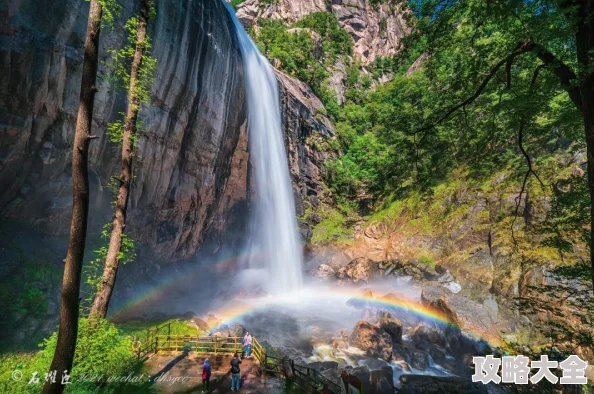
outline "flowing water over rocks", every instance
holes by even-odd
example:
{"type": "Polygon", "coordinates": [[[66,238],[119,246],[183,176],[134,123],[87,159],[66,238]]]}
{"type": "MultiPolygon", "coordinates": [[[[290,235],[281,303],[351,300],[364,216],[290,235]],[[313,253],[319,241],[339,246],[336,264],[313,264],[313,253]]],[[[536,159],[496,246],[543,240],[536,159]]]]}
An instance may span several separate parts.
{"type": "Polygon", "coordinates": [[[215,331],[226,333],[239,332],[245,327],[261,341],[265,341],[296,362],[318,369],[328,378],[336,381],[343,370],[359,377],[367,388],[366,393],[392,393],[396,389],[408,390],[407,385],[411,387],[419,383],[413,375],[420,375],[446,379],[445,383],[439,380],[431,380],[437,387],[458,382],[453,378],[462,378],[472,389],[469,378],[472,372],[472,356],[493,354],[493,349],[485,342],[453,325],[440,321],[424,312],[420,299],[420,289],[408,289],[392,281],[368,283],[364,287],[358,286],[319,285],[306,287],[296,292],[288,292],[275,297],[243,297],[234,299],[214,313],[223,322],[215,331]]]}

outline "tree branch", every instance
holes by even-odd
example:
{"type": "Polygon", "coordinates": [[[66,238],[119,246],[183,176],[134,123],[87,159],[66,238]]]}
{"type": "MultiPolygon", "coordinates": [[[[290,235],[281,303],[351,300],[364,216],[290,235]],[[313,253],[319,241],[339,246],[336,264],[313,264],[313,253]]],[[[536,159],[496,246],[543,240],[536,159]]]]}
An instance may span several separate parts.
{"type": "Polygon", "coordinates": [[[477,99],[497,72],[503,65],[513,61],[514,58],[521,54],[531,51],[533,47],[532,47],[530,42],[522,42],[517,45],[515,49],[506,57],[493,66],[490,71],[477,89],[474,94],[459,104],[449,109],[445,114],[435,121],[430,124],[423,127],[413,133],[416,134],[429,130],[446,120],[455,112],[459,109],[472,103],[477,99]]]}
{"type": "Polygon", "coordinates": [[[520,55],[525,53],[532,52],[542,61],[544,66],[555,65],[552,69],[553,73],[557,76],[560,82],[568,91],[572,99],[578,108],[582,109],[582,103],[577,90],[572,84],[577,78],[575,73],[566,65],[557,59],[554,55],[541,45],[531,41],[521,41],[510,54],[494,65],[478,87],[474,94],[459,104],[451,108],[443,115],[432,123],[428,124],[413,132],[413,134],[417,134],[428,131],[449,118],[453,113],[475,101],[481,94],[500,68],[505,65],[508,72],[507,80],[506,84],[509,89],[511,86],[511,67],[515,58],[520,55]]]}
{"type": "MultiPolygon", "coordinates": [[[[522,196],[526,190],[526,184],[529,177],[532,173],[544,189],[544,184],[533,168],[531,159],[523,145],[523,134],[525,122],[525,118],[523,115],[518,132],[518,144],[523,156],[525,157],[528,168],[523,181],[521,190],[516,200],[516,204],[514,217],[511,226],[512,239],[515,246],[517,249],[517,241],[514,232],[514,225],[519,212],[519,207],[521,202],[522,196]]],[[[529,94],[532,93],[537,79],[540,72],[546,65],[541,63],[535,70],[532,77],[529,90],[529,94]]],[[[528,201],[526,201],[527,206],[528,201]]]]}

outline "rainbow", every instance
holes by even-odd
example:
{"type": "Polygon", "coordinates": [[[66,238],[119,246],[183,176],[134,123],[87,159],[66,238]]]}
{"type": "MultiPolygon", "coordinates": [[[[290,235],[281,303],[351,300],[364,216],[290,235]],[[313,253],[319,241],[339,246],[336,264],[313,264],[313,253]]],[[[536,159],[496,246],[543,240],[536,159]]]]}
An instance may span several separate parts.
{"type": "MultiPolygon", "coordinates": [[[[315,295],[321,298],[352,303],[358,301],[365,304],[367,307],[394,309],[407,313],[411,313],[422,319],[436,322],[442,324],[453,324],[446,315],[408,298],[391,293],[381,298],[375,298],[372,296],[364,293],[358,294],[351,289],[337,288],[335,289],[324,289],[315,291],[315,295]]],[[[245,300],[239,305],[235,302],[233,306],[227,306],[217,311],[211,312],[221,320],[221,324],[228,324],[233,323],[250,314],[274,305],[280,305],[284,302],[293,303],[295,299],[307,294],[306,290],[305,292],[288,293],[281,296],[249,299],[245,300]]]]}
{"type": "MultiPolygon", "coordinates": [[[[376,309],[385,309],[393,313],[396,318],[401,313],[410,314],[425,322],[432,322],[442,326],[452,326],[464,331],[477,341],[484,341],[492,347],[500,347],[499,339],[485,332],[472,331],[461,327],[451,320],[442,312],[422,304],[407,297],[392,293],[377,298],[372,295],[376,291],[363,292],[350,288],[314,289],[316,297],[323,299],[346,303],[352,305],[359,302],[361,306],[376,309]]],[[[293,303],[307,295],[306,291],[299,293],[289,293],[276,297],[272,297],[243,300],[239,305],[236,300],[234,303],[211,313],[220,320],[220,324],[229,325],[238,322],[244,317],[274,305],[281,305],[285,302],[293,303]]]]}
{"type": "Polygon", "coordinates": [[[214,264],[210,264],[205,268],[205,264],[188,264],[182,267],[176,267],[177,269],[166,277],[162,277],[159,284],[155,286],[141,290],[132,298],[122,305],[120,305],[111,312],[108,318],[115,322],[124,320],[131,312],[148,308],[151,304],[159,300],[171,290],[178,286],[180,282],[193,278],[198,278],[205,274],[204,269],[214,269],[217,273],[222,274],[235,269],[243,262],[258,258],[261,254],[259,251],[248,250],[238,254],[226,255],[219,259],[214,264]]]}
{"type": "MultiPolygon", "coordinates": [[[[363,292],[359,289],[344,287],[334,287],[332,288],[307,288],[299,292],[288,293],[275,296],[248,298],[242,297],[204,314],[211,314],[218,319],[220,325],[229,325],[239,322],[245,317],[270,307],[286,304],[297,304],[305,298],[312,297],[326,301],[339,302],[343,305],[359,305],[366,308],[389,310],[396,317],[401,314],[406,314],[416,317],[419,321],[430,322],[443,326],[449,325],[459,328],[475,339],[484,341],[493,347],[500,347],[500,339],[485,332],[469,331],[467,327],[461,328],[445,314],[408,297],[393,293],[389,293],[378,298],[372,295],[382,293],[376,289],[368,288],[372,292],[363,292]]],[[[179,270],[167,278],[159,285],[142,292],[136,297],[116,310],[109,318],[113,321],[124,321],[129,313],[139,309],[147,309],[181,281],[190,278],[199,276],[199,274],[193,275],[191,271],[204,269],[196,265],[179,270]]],[[[259,255],[253,251],[240,254],[218,260],[214,269],[227,271],[233,268],[245,259],[259,255]]]]}

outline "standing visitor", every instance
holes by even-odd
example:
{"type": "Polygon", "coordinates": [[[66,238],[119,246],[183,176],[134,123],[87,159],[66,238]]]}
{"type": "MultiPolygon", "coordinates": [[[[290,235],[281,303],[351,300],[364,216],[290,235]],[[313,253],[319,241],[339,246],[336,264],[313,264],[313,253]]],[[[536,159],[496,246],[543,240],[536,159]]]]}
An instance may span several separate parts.
{"type": "Polygon", "coordinates": [[[203,387],[202,393],[208,393],[210,390],[210,386],[211,366],[208,358],[205,358],[202,368],[202,389],[203,387]]]}
{"type": "Polygon", "coordinates": [[[251,354],[252,337],[251,337],[249,330],[244,337],[243,341],[244,349],[245,354],[247,358],[250,358],[251,354]]]}
{"type": "Polygon", "coordinates": [[[235,353],[233,358],[230,363],[231,365],[231,372],[232,376],[231,387],[231,391],[239,391],[240,383],[240,367],[241,361],[239,358],[238,353],[235,353]]]}

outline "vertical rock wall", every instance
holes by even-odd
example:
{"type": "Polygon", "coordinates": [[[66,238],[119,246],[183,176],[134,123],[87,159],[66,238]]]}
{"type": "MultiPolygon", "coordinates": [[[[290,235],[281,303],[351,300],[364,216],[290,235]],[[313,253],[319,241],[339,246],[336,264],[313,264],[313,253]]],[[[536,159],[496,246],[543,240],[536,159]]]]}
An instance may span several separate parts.
{"type": "MultiPolygon", "coordinates": [[[[142,112],[141,119],[145,130],[139,144],[130,204],[130,231],[136,239],[152,245],[159,254],[186,257],[194,252],[209,227],[233,220],[228,215],[242,210],[233,204],[244,204],[245,194],[231,176],[244,176],[232,170],[232,160],[241,134],[246,128],[241,58],[236,37],[224,6],[220,0],[157,0],[157,19],[152,25],[153,56],[159,59],[152,101],[142,112]],[[224,198],[228,185],[233,185],[234,202],[224,198]]],[[[16,0],[0,4],[0,166],[0,209],[3,215],[32,222],[53,232],[67,232],[71,206],[70,160],[80,83],[88,6],[87,2],[76,0],[61,0],[50,5],[38,0],[16,0]]],[[[100,227],[111,218],[109,179],[119,171],[119,147],[109,142],[104,132],[106,124],[115,119],[125,107],[125,93],[110,88],[106,80],[107,69],[101,66],[94,114],[93,131],[99,138],[91,143],[90,168],[92,195],[92,225],[100,227]]],[[[134,11],[125,7],[115,29],[103,28],[101,35],[101,62],[108,61],[107,48],[119,48],[124,39],[121,25],[134,11]]]]}
{"type": "MultiPolygon", "coordinates": [[[[141,116],[144,132],[138,143],[138,153],[134,166],[135,177],[130,199],[128,232],[141,244],[149,246],[156,255],[179,258],[191,257],[205,240],[212,240],[217,245],[240,246],[249,210],[251,174],[241,55],[233,27],[221,0],[157,0],[157,21],[151,24],[154,57],[159,59],[151,103],[143,108],[141,116]]],[[[49,8],[40,0],[15,0],[0,4],[0,187],[0,215],[27,222],[54,234],[66,234],[69,227],[71,204],[71,149],[77,112],[88,4],[79,0],[61,0],[49,8]]],[[[278,73],[286,140],[299,216],[309,204],[317,204],[322,188],[321,168],[327,155],[308,143],[307,137],[315,133],[325,138],[333,138],[332,125],[319,112],[322,105],[305,84],[278,73]]],[[[113,198],[109,185],[111,177],[119,173],[120,153],[118,145],[109,142],[104,132],[107,124],[116,119],[125,108],[125,93],[111,87],[107,81],[109,70],[101,65],[94,113],[93,132],[99,138],[91,142],[90,161],[91,207],[90,229],[95,231],[111,220],[113,198]]],[[[107,50],[121,47],[124,38],[121,26],[134,10],[125,7],[114,29],[102,28],[100,55],[102,63],[109,61],[107,50]]]]}

